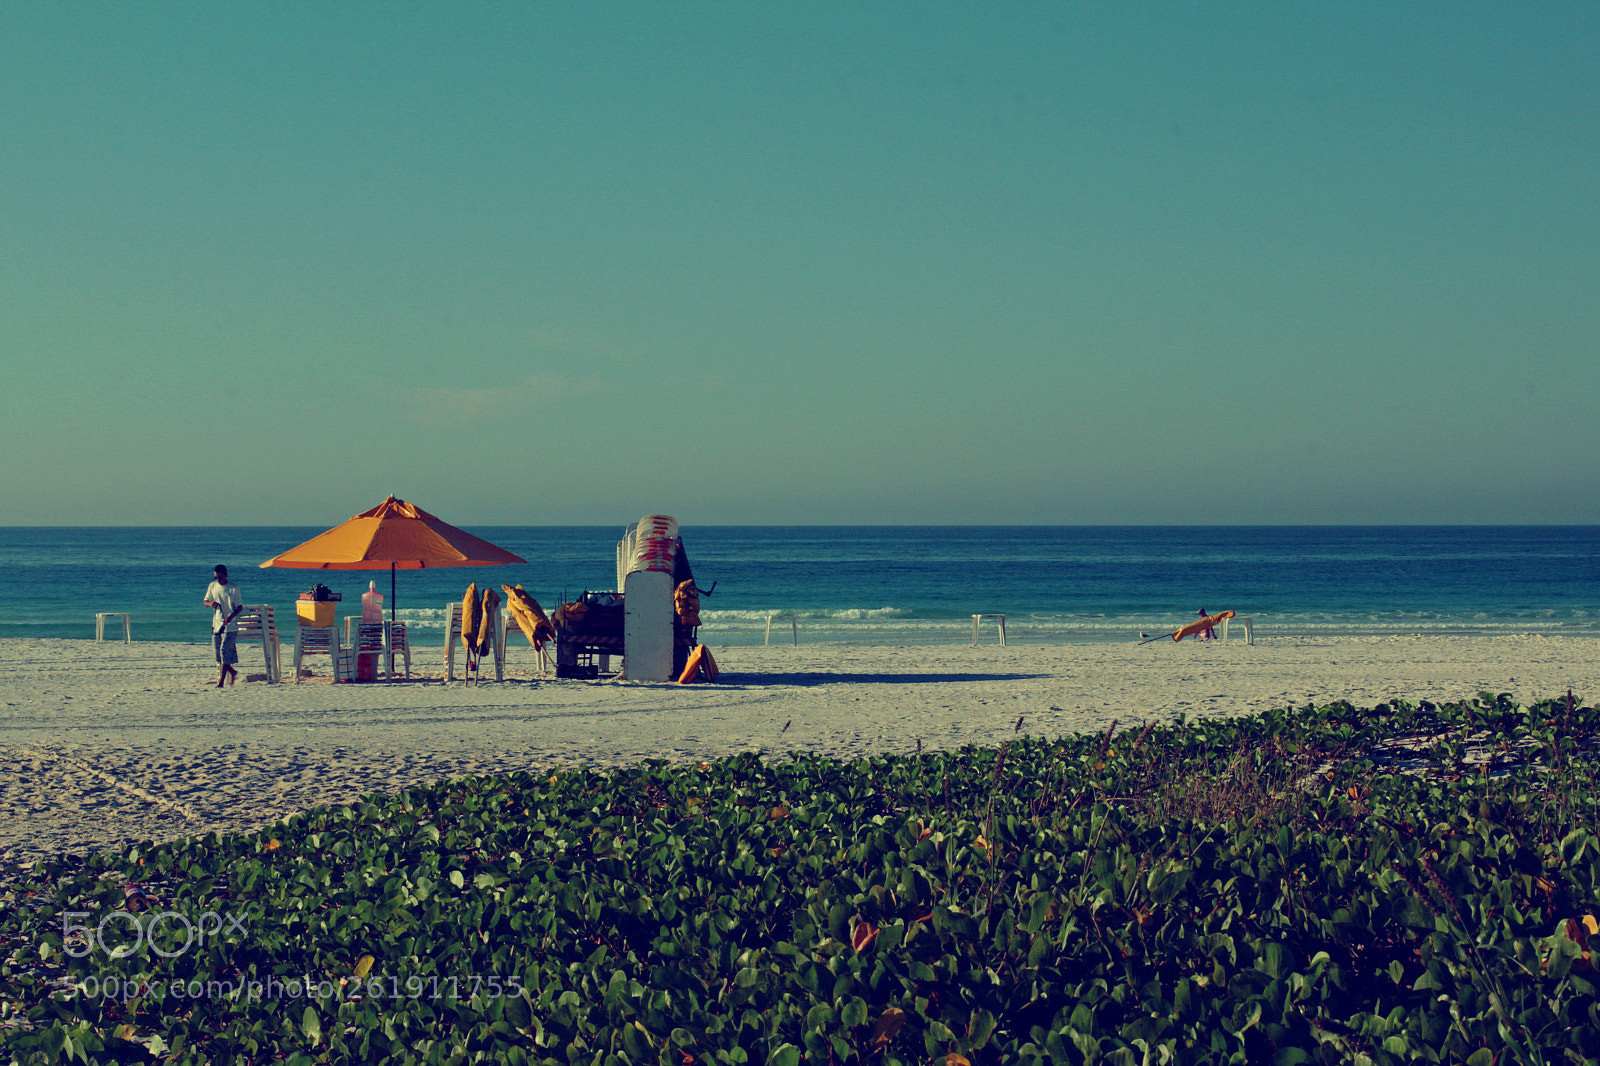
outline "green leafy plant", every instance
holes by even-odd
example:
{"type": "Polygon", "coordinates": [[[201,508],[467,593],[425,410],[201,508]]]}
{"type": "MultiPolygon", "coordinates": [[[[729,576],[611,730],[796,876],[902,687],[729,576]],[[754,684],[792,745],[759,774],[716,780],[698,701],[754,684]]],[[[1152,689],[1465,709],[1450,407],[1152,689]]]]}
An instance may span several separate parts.
{"type": "Polygon", "coordinates": [[[569,769],[454,781],[308,812],[256,835],[203,837],[41,862],[3,886],[0,1042],[16,1062],[770,1063],[1231,1062],[1580,1062],[1600,1057],[1593,937],[1600,944],[1600,832],[1594,776],[1597,712],[1568,697],[1520,708],[1502,694],[1454,704],[1327,705],[1051,739],[1016,733],[1002,748],[769,762],[755,752],[688,767],[653,761],[615,772],[569,769]]]}

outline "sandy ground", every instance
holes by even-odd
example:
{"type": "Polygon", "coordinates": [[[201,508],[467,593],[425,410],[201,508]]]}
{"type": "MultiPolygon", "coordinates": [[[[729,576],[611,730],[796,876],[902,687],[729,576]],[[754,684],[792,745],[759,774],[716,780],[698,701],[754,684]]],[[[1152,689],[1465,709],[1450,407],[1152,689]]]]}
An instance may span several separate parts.
{"type": "MultiPolygon", "coordinates": [[[[0,639],[0,861],[23,862],[48,853],[262,826],[309,807],[464,774],[569,765],[626,765],[649,757],[691,762],[754,749],[774,757],[804,751],[840,756],[1001,742],[1022,718],[1022,732],[1049,736],[1187,715],[1229,715],[1343,699],[1362,707],[1393,699],[1445,701],[1508,691],[1522,703],[1572,690],[1582,701],[1600,697],[1600,640],[1542,636],[1259,637],[1252,647],[1236,637],[1229,642],[879,647],[814,645],[714,649],[724,673],[716,686],[558,680],[539,676],[531,648],[516,649],[506,682],[445,682],[439,648],[415,650],[411,682],[332,685],[324,658],[309,661],[322,676],[297,683],[244,682],[218,691],[208,645],[0,639]]],[[[241,676],[264,670],[258,646],[241,647],[241,676]]]]}

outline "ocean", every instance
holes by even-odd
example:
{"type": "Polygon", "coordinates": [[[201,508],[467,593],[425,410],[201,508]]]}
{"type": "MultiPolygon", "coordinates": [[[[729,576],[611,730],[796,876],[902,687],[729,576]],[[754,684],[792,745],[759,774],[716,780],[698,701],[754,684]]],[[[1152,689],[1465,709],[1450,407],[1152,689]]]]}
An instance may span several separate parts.
{"type": "MultiPolygon", "coordinates": [[[[1017,642],[1132,641],[1228,608],[1254,619],[1258,640],[1278,635],[1519,632],[1600,636],[1600,527],[685,527],[680,531],[698,583],[703,590],[701,641],[715,646],[762,644],[769,614],[794,614],[801,643],[970,643],[973,613],[1005,613],[1009,640],[1017,642]]],[[[297,595],[319,581],[342,595],[338,616],[357,612],[370,579],[389,597],[389,573],[259,569],[259,563],[322,532],[322,528],[0,527],[0,636],[93,639],[95,612],[128,612],[134,640],[209,642],[209,611],[199,605],[215,564],[225,563],[248,603],[273,603],[286,640],[292,640],[297,595]]],[[[613,588],[618,527],[473,527],[469,531],[530,561],[517,566],[399,571],[397,616],[411,625],[414,650],[441,639],[444,608],[468,585],[521,584],[548,610],[584,591],[613,588]]],[[[773,625],[773,643],[792,640],[787,621],[773,625]]]]}

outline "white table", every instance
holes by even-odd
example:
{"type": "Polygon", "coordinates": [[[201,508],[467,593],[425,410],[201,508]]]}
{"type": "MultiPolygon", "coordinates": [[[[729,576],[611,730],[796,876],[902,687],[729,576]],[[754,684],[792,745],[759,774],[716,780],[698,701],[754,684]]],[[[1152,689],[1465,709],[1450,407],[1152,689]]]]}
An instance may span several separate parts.
{"type": "Polygon", "coordinates": [[[125,643],[131,643],[131,636],[130,617],[128,613],[102,612],[95,615],[96,623],[96,642],[104,642],[104,635],[106,620],[117,618],[121,619],[125,643]]]}
{"type": "Polygon", "coordinates": [[[985,619],[991,619],[997,622],[1000,646],[1006,646],[1006,630],[1005,626],[1006,614],[995,614],[985,613],[972,615],[972,643],[975,647],[979,642],[979,631],[981,622],[985,619]]]}
{"type": "Polygon", "coordinates": [[[771,630],[773,622],[787,620],[791,622],[792,636],[794,645],[798,646],[798,631],[796,617],[790,614],[767,615],[765,645],[770,645],[771,630]]]}

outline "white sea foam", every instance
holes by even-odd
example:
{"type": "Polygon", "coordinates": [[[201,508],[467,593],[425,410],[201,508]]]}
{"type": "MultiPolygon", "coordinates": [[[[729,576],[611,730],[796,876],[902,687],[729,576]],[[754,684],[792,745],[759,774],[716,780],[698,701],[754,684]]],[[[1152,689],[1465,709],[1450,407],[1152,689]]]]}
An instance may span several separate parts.
{"type": "Polygon", "coordinates": [[[774,606],[768,609],[729,611],[709,611],[702,609],[701,616],[703,623],[712,624],[764,623],[768,617],[780,615],[792,615],[799,619],[823,619],[839,621],[866,621],[888,619],[903,619],[913,617],[911,612],[894,607],[826,609],[800,609],[774,606]]]}
{"type": "MultiPolygon", "coordinates": [[[[791,608],[776,606],[751,610],[702,610],[700,640],[711,643],[758,644],[765,641],[768,619],[794,617],[802,639],[808,642],[849,643],[959,642],[971,640],[971,614],[950,612],[934,616],[897,607],[791,608]]],[[[1252,615],[1256,634],[1334,636],[1420,633],[1492,635],[1532,631],[1592,636],[1596,628],[1595,612],[1539,610],[1507,616],[1488,611],[1444,617],[1428,612],[1379,612],[1355,617],[1319,612],[1252,615]]],[[[1023,643],[1120,641],[1167,633],[1191,621],[1191,617],[1094,613],[1016,612],[1007,614],[1007,641],[1023,643]]],[[[442,636],[446,608],[401,608],[397,615],[424,641],[442,636]]],[[[986,627],[983,639],[994,638],[986,627]]]]}

